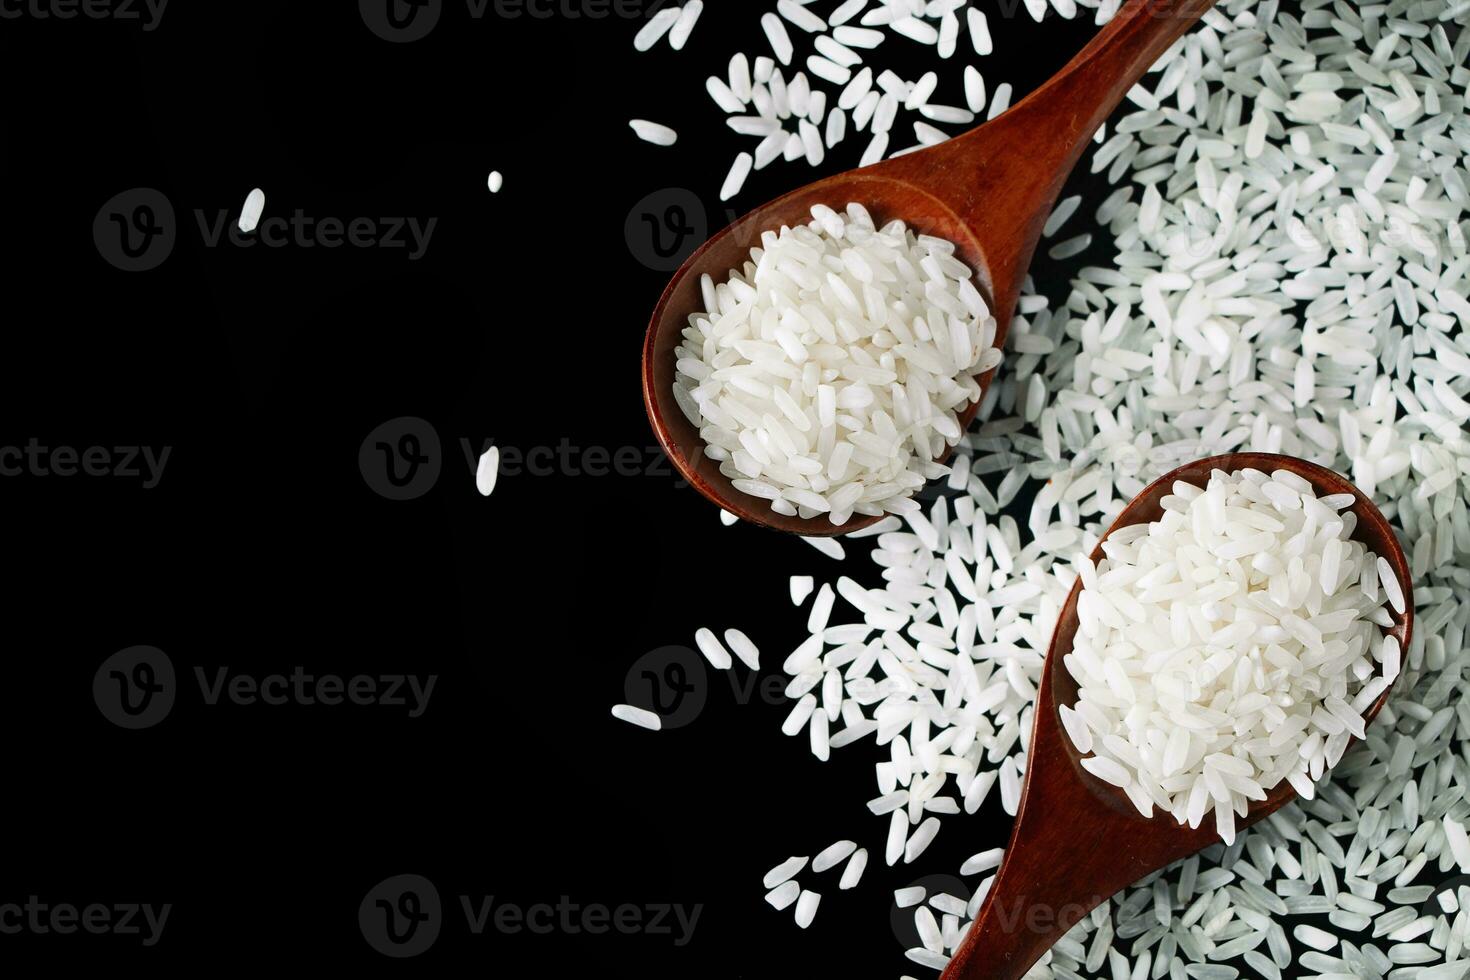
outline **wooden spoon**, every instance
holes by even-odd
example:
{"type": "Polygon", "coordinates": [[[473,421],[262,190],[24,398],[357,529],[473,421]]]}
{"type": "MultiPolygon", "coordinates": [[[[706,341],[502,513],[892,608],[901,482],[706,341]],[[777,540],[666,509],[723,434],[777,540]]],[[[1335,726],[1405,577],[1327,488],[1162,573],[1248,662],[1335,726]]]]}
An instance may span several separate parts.
{"type": "MultiPolygon", "coordinates": [[[[1121,791],[1080,767],[1081,757],[1061,726],[1057,705],[1074,705],[1079,697],[1076,682],[1061,660],[1070,650],[1078,628],[1077,601],[1082,584],[1076,584],[1061,611],[1045,663],[1036,702],[1025,782],[1011,841],[983,907],[941,980],[1017,980],[1077,921],[1111,895],[1152,872],[1220,841],[1209,813],[1196,830],[1178,823],[1166,812],[1145,819],[1121,791]]],[[[1298,458],[1271,454],[1240,453],[1199,460],[1175,470],[1149,485],[1126,507],[1108,531],[1157,520],[1163,512],[1160,502],[1177,480],[1204,487],[1212,470],[1288,470],[1307,480],[1319,495],[1352,494],[1357,524],[1352,537],[1388,561],[1403,590],[1406,607],[1386,632],[1396,636],[1407,656],[1413,626],[1412,580],[1403,550],[1381,512],[1357,488],[1336,473],[1298,458]]],[[[1296,796],[1291,784],[1284,780],[1236,821],[1238,831],[1270,815],[1296,796]]],[[[1363,715],[1371,723],[1391,693],[1386,689],[1363,715]]],[[[1100,544],[1091,555],[1095,562],[1104,555],[1100,544]]]]}
{"type": "MultiPolygon", "coordinates": [[[[1067,178],[1092,136],[1142,74],[1213,4],[1215,0],[1127,0],[1116,16],[1073,61],[1041,88],[999,117],[961,136],[922,151],[815,182],[752,211],[705,243],[677,271],[654,310],[645,340],[642,367],[644,401],[657,438],[684,478],[714,503],[750,522],[805,535],[835,535],[868,526],[879,518],[857,515],[839,528],[822,515],[809,519],[778,515],[763,501],[735,490],[714,459],[707,458],[698,431],[674,401],[675,349],[691,314],[703,311],[700,276],[707,272],[719,283],[743,262],[764,231],[809,221],[811,206],[822,203],[841,211],[849,201],[863,203],[880,224],[898,217],[917,230],[955,242],[957,256],[977,272],[975,282],[998,320],[996,345],[1002,347],[1023,280],[1044,225],[1067,178]]],[[[961,428],[967,428],[979,406],[976,401],[960,417],[961,428]]],[[[994,369],[981,378],[982,392],[993,379],[994,369]]]]}

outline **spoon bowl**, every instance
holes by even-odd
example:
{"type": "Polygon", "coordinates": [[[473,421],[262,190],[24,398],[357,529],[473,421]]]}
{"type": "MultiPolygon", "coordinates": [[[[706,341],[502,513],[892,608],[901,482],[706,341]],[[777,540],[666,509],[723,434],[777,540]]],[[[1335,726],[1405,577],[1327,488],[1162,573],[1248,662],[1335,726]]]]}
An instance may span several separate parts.
{"type": "MultiPolygon", "coordinates": [[[[684,478],[708,499],[740,518],[772,528],[805,535],[841,535],[870,525],[880,518],[858,515],[836,527],[824,515],[787,517],[770,510],[769,502],[740,493],[704,450],[703,439],[672,397],[676,373],[674,352],[691,315],[703,311],[701,275],[723,283],[731,270],[740,268],[763,232],[810,221],[812,205],[823,204],[840,211],[851,201],[864,205],[879,225],[899,218],[915,231],[954,242],[957,257],[974,271],[974,282],[997,322],[995,346],[1003,347],[1025,274],[1060,189],[1095,132],[1139,78],[1216,0],[1126,0],[1114,18],[1065,68],[1029,97],[987,123],[939,145],[812,183],[753,210],[698,248],[677,271],[656,306],[646,335],[641,366],[644,403],[659,443],[684,478]]],[[[959,416],[960,427],[967,428],[978,409],[978,399],[959,416]]],[[[983,395],[994,377],[994,368],[979,378],[983,395]]]]}
{"type": "MultiPolygon", "coordinates": [[[[1211,818],[1192,829],[1161,810],[1145,819],[1121,790],[1083,769],[1080,755],[1062,727],[1058,707],[1078,702],[1078,686],[1062,660],[1071,649],[1078,629],[1077,601],[1082,587],[1078,580],[1060,611],[1038,689],[1024,785],[1011,841],[983,907],[940,980],[1017,980],[1076,922],[1111,895],[1148,874],[1221,841],[1211,818]]],[[[1288,470],[1309,482],[1318,496],[1349,493],[1355,499],[1349,509],[1358,519],[1351,537],[1388,562],[1404,593],[1405,611],[1400,614],[1388,607],[1394,624],[1383,632],[1395,636],[1406,652],[1412,639],[1413,613],[1412,578],[1404,551],[1379,509],[1358,489],[1334,471],[1293,457],[1260,453],[1238,453],[1202,459],[1182,466],[1151,483],[1122,511],[1102,540],[1124,527],[1157,521],[1163,513],[1161,502],[1177,481],[1205,487],[1213,470],[1288,470]]],[[[1275,812],[1297,796],[1289,781],[1283,780],[1235,822],[1238,832],[1275,812]]],[[[1365,722],[1372,723],[1391,693],[1391,685],[1364,712],[1365,722]]],[[[1095,563],[1103,557],[1102,541],[1090,556],[1095,563]]]]}
{"type": "MultiPolygon", "coordinates": [[[[786,195],[741,218],[708,241],[687,260],[666,289],[657,306],[645,340],[643,375],[645,407],[660,444],[685,479],[707,498],[745,521],[811,537],[847,533],[870,525],[880,518],[856,514],[843,526],[834,526],[823,514],[812,518],[788,517],[770,509],[769,502],[737,491],[717,461],[704,453],[704,440],[671,395],[676,379],[675,352],[691,314],[703,311],[700,276],[707,271],[719,283],[745,262],[752,247],[759,246],[762,232],[811,221],[811,207],[830,202],[839,212],[848,202],[864,202],[878,226],[899,217],[917,233],[934,235],[955,243],[955,257],[977,272],[974,282],[994,310],[992,282],[982,247],[964,221],[939,200],[921,188],[883,174],[881,165],[818,181],[786,195]]],[[[979,408],[979,400],[971,402],[959,415],[960,430],[968,428],[979,408]]],[[[1010,316],[997,317],[996,347],[1003,346],[1010,316]]],[[[983,391],[988,388],[996,368],[978,377],[983,391]]]]}

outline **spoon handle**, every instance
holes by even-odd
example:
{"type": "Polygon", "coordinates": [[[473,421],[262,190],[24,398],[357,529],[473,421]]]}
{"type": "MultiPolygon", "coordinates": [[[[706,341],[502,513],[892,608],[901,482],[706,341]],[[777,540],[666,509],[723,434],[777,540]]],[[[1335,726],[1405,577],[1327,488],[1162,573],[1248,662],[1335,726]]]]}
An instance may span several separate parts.
{"type": "Polygon", "coordinates": [[[1053,128],[1049,130],[1057,145],[1069,147],[1070,159],[1065,168],[1068,172],[1097,130],[1154,63],[1218,1],[1214,0],[1125,0],[1113,19],[1054,77],[1016,106],[1018,118],[1026,112],[1044,113],[1053,128]]]}
{"type": "Polygon", "coordinates": [[[986,260],[982,283],[1006,317],[1016,304],[1024,271],[1028,267],[1045,222],[1065,182],[1097,130],[1154,62],[1211,7],[1217,0],[1125,0],[1112,21],[1052,79],[999,117],[928,151],[898,158],[884,165],[890,175],[927,189],[973,231],[986,260]]]}
{"type": "Polygon", "coordinates": [[[1198,845],[1181,845],[1165,828],[1149,828],[1136,811],[1086,788],[1079,766],[1065,753],[1053,750],[1066,738],[1058,720],[1052,686],[1044,681],[1038,694],[1028,770],[1016,823],[1005,857],[981,909],[941,980],[1018,980],[1079,920],[1117,891],[1151,871],[1196,849],[1198,845]]]}
{"type": "MultiPolygon", "coordinates": [[[[1032,252],[1062,188],[1097,131],[1148,70],[1217,0],[1124,0],[1116,15],[1078,54],[1049,81],[991,124],[1002,131],[1000,145],[1012,144],[1004,162],[988,152],[975,162],[992,173],[978,176],[1012,184],[1030,209],[1027,227],[1010,231],[1012,242],[1030,243],[1017,273],[1029,265],[1032,252]],[[1011,141],[1004,138],[1007,131],[1016,135],[1011,141]]],[[[987,142],[994,147],[997,134],[992,133],[987,142]]],[[[1007,276],[1019,285],[1020,275],[1007,276]]],[[[1013,300],[1002,305],[1010,310],[1013,300]]]]}

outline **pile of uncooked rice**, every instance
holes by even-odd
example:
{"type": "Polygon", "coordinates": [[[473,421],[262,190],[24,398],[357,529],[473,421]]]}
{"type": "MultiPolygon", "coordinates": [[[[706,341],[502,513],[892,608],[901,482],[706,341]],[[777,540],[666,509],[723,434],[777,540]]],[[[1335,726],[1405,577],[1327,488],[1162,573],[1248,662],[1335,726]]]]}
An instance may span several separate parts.
{"type": "MultiPolygon", "coordinates": [[[[887,861],[918,860],[946,814],[975,812],[992,793],[1015,813],[1043,653],[1083,555],[1133,494],[1183,461],[1238,450],[1276,451],[1307,458],[1349,476],[1383,510],[1410,554],[1417,625],[1388,705],[1315,792],[1241,834],[1129,887],[1086,917],[1033,970],[1032,977],[1226,980],[1243,975],[1457,980],[1469,973],[1470,891],[1453,880],[1470,871],[1466,626],[1470,623],[1470,439],[1470,347],[1466,236],[1470,0],[1395,0],[1363,6],[1331,1],[1225,0],[1157,63],[1101,137],[1089,167],[1118,187],[1097,204],[1089,230],[1052,248],[1037,267],[1074,276],[1067,296],[1026,295],[1006,341],[1012,357],[982,403],[979,426],[962,438],[945,492],[918,512],[884,519],[860,540],[879,571],[854,567],[812,599],[810,634],[784,664],[796,705],[787,731],[805,732],[817,758],[859,742],[877,747],[875,811],[885,819],[887,861]],[[1111,246],[1111,263],[1077,268],[1093,238],[1111,246]]],[[[964,0],[796,5],[863,22],[889,45],[932,44],[947,84],[962,85],[960,67],[943,68],[958,21],[970,31],[977,57],[987,53],[964,0]]],[[[969,899],[901,890],[894,901],[914,908],[921,943],[906,954],[914,963],[941,969],[982,901],[999,858],[1000,838],[960,870],[977,882],[969,899]]],[[[898,101],[927,105],[936,83],[886,76],[883,132],[898,101]]],[[[795,145],[764,122],[734,124],[791,155],[795,145]]],[[[1080,209],[1077,196],[1062,201],[1047,230],[1055,235],[1080,209]]],[[[808,79],[807,122],[816,91],[825,112],[842,94],[808,79]]],[[[799,575],[791,593],[805,603],[814,585],[799,575]]],[[[1052,0],[1058,14],[1076,13],[1072,0],[1052,0]]],[[[1045,0],[1025,0],[1038,20],[1045,0]]]]}
{"type": "Polygon", "coordinates": [[[1382,631],[1393,622],[1384,605],[1396,594],[1395,611],[1403,612],[1403,595],[1388,564],[1353,539],[1352,494],[1317,496],[1308,480],[1284,468],[1271,474],[1249,469],[1236,473],[1213,471],[1205,488],[1177,481],[1163,500],[1160,520],[1116,529],[1101,543],[1106,557],[1097,565],[1079,558],[1078,631],[1063,663],[1079,685],[1076,704],[1059,706],[1060,717],[1088,772],[1122,789],[1145,817],[1154,817],[1156,806],[1194,828],[1212,810],[1220,837],[1228,844],[1235,840],[1235,819],[1286,778],[1306,800],[1315,797],[1313,781],[1338,762],[1352,737],[1365,737],[1363,714],[1401,669],[1398,639],[1382,631]]]}
{"type": "Polygon", "coordinates": [[[810,224],[767,231],[742,268],[717,286],[709,275],[701,277],[705,312],[692,315],[676,351],[675,398],[737,490],[768,501],[776,513],[807,518],[826,513],[832,525],[843,525],[855,514],[907,513],[919,507],[909,496],[928,479],[948,472],[936,462],[962,435],[958,414],[981,396],[977,376],[999,364],[1001,352],[992,346],[997,325],[971,279],[972,271],[955,257],[953,243],[914,232],[898,219],[878,228],[863,205],[851,202],[841,214],[826,206],[814,206],[810,224]]]}

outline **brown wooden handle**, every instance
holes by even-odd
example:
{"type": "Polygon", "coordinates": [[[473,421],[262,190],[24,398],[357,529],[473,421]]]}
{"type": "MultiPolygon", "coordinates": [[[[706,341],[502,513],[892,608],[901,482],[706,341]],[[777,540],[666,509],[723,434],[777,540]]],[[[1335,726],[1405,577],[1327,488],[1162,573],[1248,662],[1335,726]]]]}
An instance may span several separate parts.
{"type": "Polygon", "coordinates": [[[1065,169],[1069,171],[1095,132],[1155,62],[1217,2],[1217,0],[1125,0],[1115,17],[1055,76],[1016,107],[1018,116],[1031,110],[1047,111],[1060,143],[1072,144],[1074,152],[1065,169]]]}
{"type": "Polygon", "coordinates": [[[940,980],[1019,980],[1066,932],[1109,895],[1076,894],[1074,880],[1085,877],[1089,857],[1109,848],[1101,828],[1081,816],[1046,848],[1033,846],[1004,865],[967,937],[940,980]]]}
{"type": "Polygon", "coordinates": [[[1068,176],[1099,127],[1153,63],[1209,9],[1217,0],[1126,0],[1114,19],[1061,71],[1038,90],[994,120],[930,150],[897,158],[881,165],[885,176],[925,188],[944,209],[973,231],[984,257],[989,289],[997,311],[1007,319],[1018,298],[1022,276],[1029,265],[1044,224],[1068,176]]]}
{"type": "MultiPolygon", "coordinates": [[[[1191,843],[1183,848],[1171,833],[1154,831],[1127,801],[1087,788],[1092,778],[1067,754],[1055,754],[1028,770],[1022,800],[1007,853],[978,916],[940,980],[1017,980],[1080,919],[1117,891],[1156,868],[1198,848],[1191,843]]],[[[1037,750],[1067,737],[1060,727],[1053,684],[1044,682],[1038,692],[1031,745],[1037,750]]]]}

